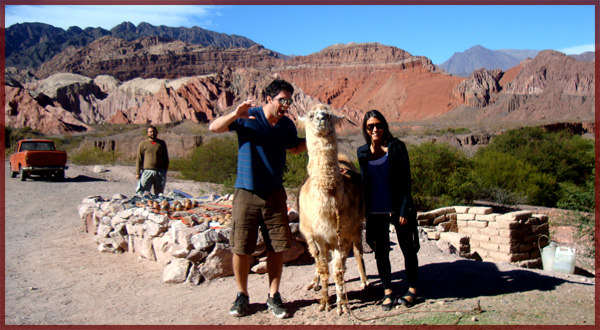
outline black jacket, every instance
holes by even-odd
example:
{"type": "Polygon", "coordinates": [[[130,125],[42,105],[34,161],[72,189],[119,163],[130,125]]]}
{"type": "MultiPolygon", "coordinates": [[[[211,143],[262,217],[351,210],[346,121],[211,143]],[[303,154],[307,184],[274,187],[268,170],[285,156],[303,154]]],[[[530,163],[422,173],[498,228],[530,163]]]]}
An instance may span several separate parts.
{"type": "MultiPolygon", "coordinates": [[[[394,206],[394,218],[401,216],[416,226],[416,211],[411,192],[412,180],[411,182],[410,166],[408,154],[405,144],[401,141],[397,139],[393,139],[387,144],[388,152],[388,157],[390,172],[390,183],[392,198],[394,206]]],[[[358,148],[357,155],[360,167],[360,170],[364,185],[364,189],[365,213],[370,209],[371,192],[370,189],[371,186],[370,179],[366,170],[371,153],[369,145],[366,144],[358,148]]]]}

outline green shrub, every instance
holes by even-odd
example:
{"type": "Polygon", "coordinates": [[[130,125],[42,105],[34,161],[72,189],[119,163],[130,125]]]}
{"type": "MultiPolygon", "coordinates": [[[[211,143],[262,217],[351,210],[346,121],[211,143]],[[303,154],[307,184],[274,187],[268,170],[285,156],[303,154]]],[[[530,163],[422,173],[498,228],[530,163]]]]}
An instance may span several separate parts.
{"type": "Polygon", "coordinates": [[[287,152],[287,158],[283,176],[284,185],[289,188],[299,188],[303,182],[307,174],[308,157],[308,153],[304,152],[296,155],[287,152]]]}
{"type": "Polygon", "coordinates": [[[433,142],[429,142],[418,145],[410,145],[408,149],[411,167],[412,187],[412,193],[418,210],[427,210],[443,206],[470,201],[472,198],[473,184],[470,175],[471,162],[468,157],[458,150],[447,144],[442,144],[433,142]]]}
{"type": "Polygon", "coordinates": [[[580,136],[572,134],[567,131],[553,132],[548,132],[538,127],[526,127],[521,129],[510,130],[494,138],[486,149],[492,150],[510,155],[535,166],[543,173],[556,177],[557,182],[572,182],[577,185],[581,185],[591,176],[594,165],[594,141],[587,140],[580,136]]]}
{"type": "Polygon", "coordinates": [[[121,155],[121,153],[113,152],[106,152],[99,148],[88,148],[76,152],[69,156],[70,162],[75,164],[82,165],[114,165],[121,155]]]}
{"type": "MultiPolygon", "coordinates": [[[[238,149],[237,138],[230,136],[222,138],[212,138],[202,145],[196,148],[192,153],[189,159],[179,158],[171,160],[170,169],[180,171],[183,178],[191,180],[224,184],[225,188],[227,192],[233,192],[237,171],[237,157],[238,149]]],[[[287,157],[287,161],[284,170],[283,178],[285,187],[296,188],[300,186],[306,175],[306,169],[308,161],[308,156],[306,152],[302,153],[298,155],[294,155],[288,152],[287,157]]]]}
{"type": "Polygon", "coordinates": [[[553,176],[543,173],[536,167],[512,155],[485,148],[481,148],[475,155],[473,159],[474,163],[473,172],[472,176],[475,181],[477,189],[475,193],[477,198],[486,199],[496,202],[504,203],[509,202],[518,202],[522,201],[530,204],[537,205],[550,206],[554,205],[556,198],[555,193],[556,185],[556,181],[553,176]]]}
{"type": "Polygon", "coordinates": [[[435,134],[437,135],[454,134],[465,134],[470,133],[470,130],[467,128],[461,127],[459,128],[448,128],[440,129],[436,130],[435,134]]]}
{"type": "MultiPolygon", "coordinates": [[[[571,182],[563,182],[559,183],[559,188],[557,206],[561,208],[586,212],[594,212],[595,208],[595,176],[591,175],[586,181],[585,185],[576,185],[571,182]]],[[[591,172],[595,174],[595,171],[591,172]]]]}
{"type": "Polygon", "coordinates": [[[197,181],[205,182],[220,183],[231,182],[231,177],[235,178],[237,169],[237,139],[231,136],[227,136],[222,138],[211,138],[193,151],[188,161],[182,160],[179,164],[176,161],[174,169],[179,170],[184,178],[197,181]]]}

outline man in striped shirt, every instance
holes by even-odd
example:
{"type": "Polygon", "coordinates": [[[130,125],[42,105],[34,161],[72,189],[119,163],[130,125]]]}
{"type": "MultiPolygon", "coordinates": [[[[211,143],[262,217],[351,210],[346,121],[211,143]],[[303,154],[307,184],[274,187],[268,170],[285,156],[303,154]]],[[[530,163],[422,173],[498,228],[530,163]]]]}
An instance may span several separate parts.
{"type": "Polygon", "coordinates": [[[230,243],[233,255],[233,265],[238,291],[236,300],[229,313],[235,316],[244,316],[248,311],[249,300],[247,284],[252,254],[255,249],[260,226],[267,250],[267,264],[270,291],[267,300],[267,306],[277,318],[283,318],[288,316],[281,299],[279,288],[283,265],[283,252],[291,248],[291,236],[287,214],[287,197],[283,184],[283,172],[286,160],[286,149],[296,155],[306,150],[306,140],[298,137],[295,125],[286,115],[293,102],[292,95],[294,90],[291,84],[283,80],[275,80],[265,88],[266,104],[258,108],[250,98],[238,106],[235,111],[214,120],[208,128],[215,133],[235,131],[238,137],[238,165],[233,206],[233,227],[230,238],[230,243]]]}

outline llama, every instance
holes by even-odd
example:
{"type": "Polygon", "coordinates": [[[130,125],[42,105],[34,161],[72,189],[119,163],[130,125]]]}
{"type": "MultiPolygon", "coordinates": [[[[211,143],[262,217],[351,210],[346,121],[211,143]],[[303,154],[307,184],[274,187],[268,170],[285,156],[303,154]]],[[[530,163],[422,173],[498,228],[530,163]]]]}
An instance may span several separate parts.
{"type": "Polygon", "coordinates": [[[342,174],[340,167],[356,172],[355,166],[338,153],[335,126],[343,117],[334,115],[328,106],[319,104],[314,106],[305,118],[299,118],[306,128],[306,137],[309,160],[307,169],[308,177],[300,189],[299,196],[300,230],[307,240],[308,248],[316,263],[316,274],[308,288],[319,290],[319,282],[323,283],[319,311],[330,310],[328,287],[330,252],[333,252],[333,274],[336,290],[338,316],[348,311],[348,302],[343,293],[345,263],[351,246],[358,264],[362,290],[368,285],[363,259],[362,240],[364,209],[360,184],[354,181],[348,173],[342,174]]]}

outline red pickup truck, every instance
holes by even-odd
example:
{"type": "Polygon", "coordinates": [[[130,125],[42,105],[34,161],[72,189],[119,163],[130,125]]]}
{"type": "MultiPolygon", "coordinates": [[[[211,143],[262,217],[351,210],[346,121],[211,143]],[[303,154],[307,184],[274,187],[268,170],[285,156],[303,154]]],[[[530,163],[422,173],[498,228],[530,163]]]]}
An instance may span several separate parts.
{"type": "Polygon", "coordinates": [[[55,144],[52,140],[40,139],[26,139],[18,142],[16,152],[9,157],[10,165],[11,177],[15,178],[19,172],[21,181],[24,181],[32,174],[48,177],[52,177],[58,181],[64,180],[67,161],[67,152],[56,150],[55,144]]]}

